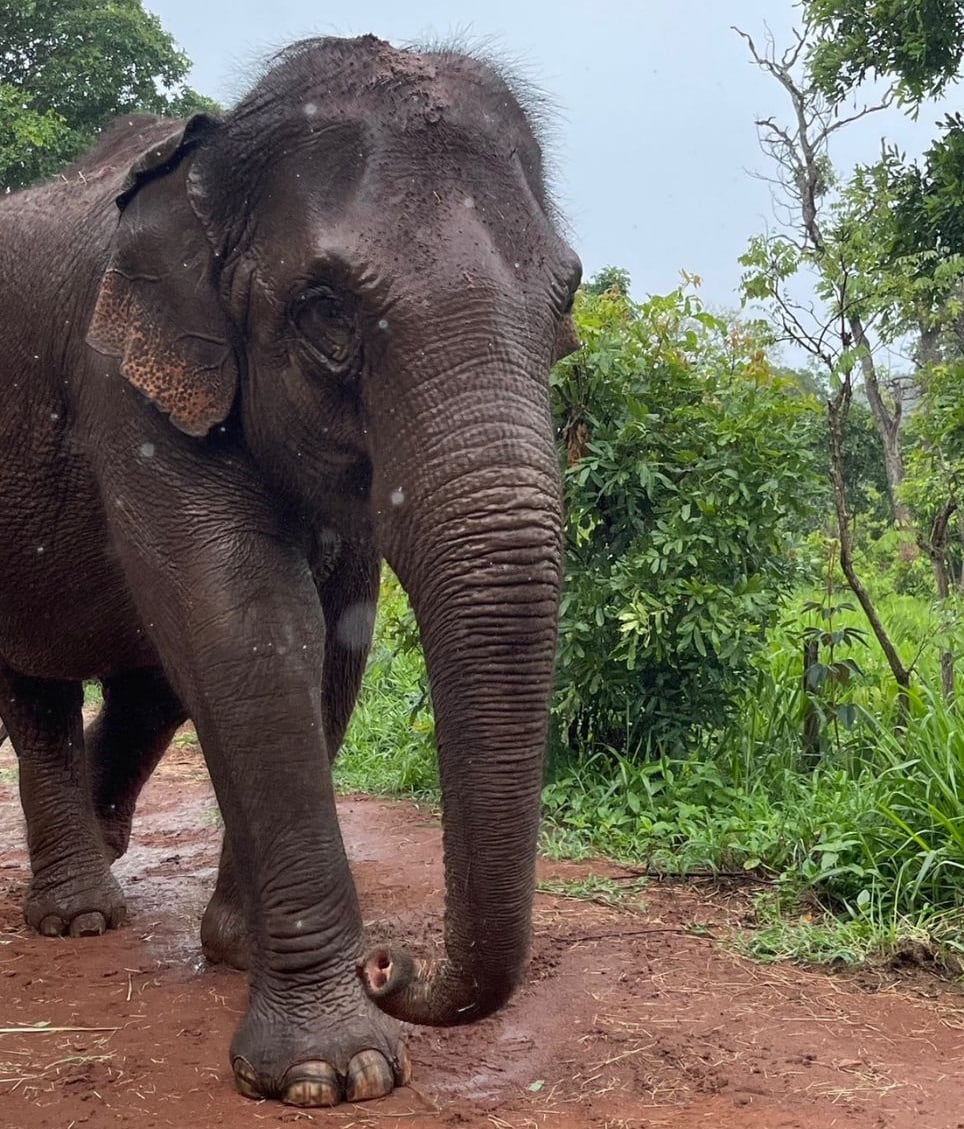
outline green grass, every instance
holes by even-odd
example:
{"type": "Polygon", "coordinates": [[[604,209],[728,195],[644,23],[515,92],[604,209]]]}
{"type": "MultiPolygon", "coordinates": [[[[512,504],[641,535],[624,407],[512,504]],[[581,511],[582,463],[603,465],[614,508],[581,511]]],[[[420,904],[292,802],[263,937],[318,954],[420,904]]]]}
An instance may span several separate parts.
{"type": "Polygon", "coordinates": [[[362,690],[334,768],[335,786],[341,792],[367,792],[437,800],[439,793],[438,769],[434,751],[434,722],[428,696],[427,679],[407,601],[397,581],[387,572],[383,584],[375,639],[369,659],[362,690]]]}
{"type": "Polygon", "coordinates": [[[637,879],[627,882],[619,882],[605,876],[591,874],[578,879],[554,879],[540,882],[537,887],[540,892],[559,897],[588,901],[615,908],[628,909],[641,906],[641,893],[648,883],[645,878],[637,879]]]}
{"type": "Polygon", "coordinates": [[[801,913],[799,907],[787,906],[778,895],[762,895],[756,899],[755,906],[758,927],[735,935],[730,940],[736,950],[763,963],[790,961],[803,964],[828,964],[855,966],[874,958],[884,958],[896,951],[899,943],[899,931],[889,932],[876,923],[866,919],[842,919],[822,911],[801,913]]]}

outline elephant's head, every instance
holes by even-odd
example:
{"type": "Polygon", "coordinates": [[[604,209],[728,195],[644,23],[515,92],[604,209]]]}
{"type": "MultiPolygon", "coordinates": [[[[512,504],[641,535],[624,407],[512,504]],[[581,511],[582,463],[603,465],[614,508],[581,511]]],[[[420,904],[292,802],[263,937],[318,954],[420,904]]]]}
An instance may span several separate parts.
{"type": "Polygon", "coordinates": [[[549,365],[574,347],[569,311],[580,263],[556,230],[531,119],[507,81],[491,66],[460,53],[399,51],[372,38],[305,42],[285,52],[250,95],[221,121],[196,118],[136,164],[125,188],[114,260],[106,276],[88,339],[95,348],[122,356],[122,371],[183,431],[199,438],[230,417],[267,480],[302,511],[332,522],[371,521],[380,548],[409,593],[419,622],[433,691],[443,788],[446,885],[445,958],[429,967],[388,949],[374,952],[360,969],[368,992],[384,1010],[413,1023],[455,1024],[479,1019],[504,1003],[521,976],[528,952],[541,776],[561,574],[560,483],[548,402],[549,365]]]}

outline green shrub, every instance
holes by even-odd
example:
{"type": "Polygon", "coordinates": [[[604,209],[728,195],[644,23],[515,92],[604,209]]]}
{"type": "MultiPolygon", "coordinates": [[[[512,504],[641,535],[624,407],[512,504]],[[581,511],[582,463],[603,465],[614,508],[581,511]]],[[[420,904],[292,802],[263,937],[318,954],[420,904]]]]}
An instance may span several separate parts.
{"type": "Polygon", "coordinates": [[[582,293],[574,315],[584,348],[557,366],[552,375],[553,403],[565,460],[566,568],[552,742],[555,754],[608,748],[633,757],[682,752],[725,723],[748,680],[750,664],[796,575],[789,551],[788,530],[818,491],[813,435],[823,422],[816,402],[776,376],[753,338],[704,311],[695,297],[680,291],[638,305],[615,287],[601,294],[582,293]]]}

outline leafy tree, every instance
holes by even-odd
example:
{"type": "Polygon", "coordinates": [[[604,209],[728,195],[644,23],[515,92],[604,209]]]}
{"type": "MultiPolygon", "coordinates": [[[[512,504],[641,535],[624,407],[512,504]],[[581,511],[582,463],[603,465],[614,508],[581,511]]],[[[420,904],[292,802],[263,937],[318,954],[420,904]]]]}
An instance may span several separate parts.
{"type": "MultiPolygon", "coordinates": [[[[856,389],[866,397],[881,439],[890,497],[898,525],[905,536],[900,555],[915,551],[911,536],[932,561],[936,591],[945,602],[949,592],[948,522],[957,507],[955,477],[938,471],[947,461],[933,448],[924,459],[915,446],[942,432],[940,425],[904,427],[908,415],[928,410],[920,391],[932,365],[943,358],[943,347],[961,324],[964,259],[954,248],[962,200],[953,165],[958,153],[947,137],[940,178],[905,163],[901,155],[886,146],[878,164],[855,169],[848,180],[839,179],[828,158],[829,137],[855,119],[885,109],[894,96],[914,109],[922,96],[943,89],[956,73],[964,50],[964,5],[943,0],[884,0],[871,6],[846,0],[804,0],[806,27],[786,53],[759,52],[751,37],[741,32],[756,63],[781,84],[792,105],[791,126],[767,117],[757,123],[764,152],[773,160],[789,218],[782,231],[755,238],[743,259],[745,297],[765,302],[789,338],[808,350],[825,368],[832,394],[828,400],[831,477],[842,568],[889,662],[906,709],[913,666],[903,662],[854,566],[852,503],[847,487],[846,456],[856,389]],[[918,337],[917,366],[909,381],[881,371],[879,345],[903,342],[909,334],[918,337]],[[879,103],[848,114],[841,109],[840,100],[866,77],[891,78],[892,87],[879,103]],[[800,271],[810,271],[820,311],[794,297],[792,281],[800,271]],[[914,462],[914,486],[907,482],[908,459],[914,462]],[[929,498],[938,513],[931,521],[924,499],[929,498]]],[[[941,657],[945,695],[953,693],[953,656],[941,657]]]]}
{"type": "Polygon", "coordinates": [[[813,45],[808,64],[817,89],[836,104],[868,77],[893,80],[895,93],[902,102],[914,104],[938,95],[957,77],[964,57],[964,0],[855,0],[803,0],[804,16],[813,45]]]}
{"type": "Polygon", "coordinates": [[[105,122],[119,113],[140,111],[180,115],[215,106],[182,84],[190,63],[154,15],[144,10],[139,0],[0,0],[0,186],[14,190],[48,176],[78,155],[105,122]]]}
{"type": "MultiPolygon", "coordinates": [[[[844,438],[845,480],[849,511],[856,517],[868,519],[876,525],[886,525],[893,521],[893,512],[889,499],[882,445],[871,413],[864,403],[857,401],[851,405],[849,425],[844,438]]],[[[825,478],[825,488],[820,492],[817,511],[801,517],[800,532],[811,532],[824,513],[829,517],[831,511],[829,449],[827,429],[822,425],[813,429],[811,439],[813,459],[825,478]]],[[[812,368],[796,369],[775,366],[774,372],[799,394],[824,404],[830,394],[826,379],[812,368]]]]}
{"type": "Polygon", "coordinates": [[[584,289],[588,294],[600,295],[606,291],[612,289],[624,296],[628,296],[630,289],[630,275],[626,269],[613,266],[608,266],[599,271],[593,278],[584,284],[584,289]]]}
{"type": "MultiPolygon", "coordinates": [[[[964,57],[964,0],[879,0],[869,5],[860,0],[804,0],[803,7],[807,25],[808,71],[814,89],[836,109],[870,77],[890,84],[889,95],[917,114],[924,99],[941,95],[959,78],[964,57]]],[[[918,288],[915,329],[935,335],[934,321],[956,316],[946,303],[961,305],[962,287],[952,277],[964,255],[964,115],[948,112],[939,124],[940,133],[920,162],[909,162],[892,147],[886,147],[881,161],[867,169],[858,169],[850,187],[854,214],[871,218],[869,247],[875,248],[883,265],[899,259],[904,277],[918,288]],[[926,304],[919,301],[928,286],[932,291],[926,304]]]]}
{"type": "Polygon", "coordinates": [[[680,290],[638,305],[613,286],[596,295],[592,286],[580,294],[574,313],[583,349],[557,366],[552,375],[553,404],[564,457],[567,555],[553,740],[555,749],[611,748],[634,755],[683,751],[726,720],[746,682],[749,665],[793,580],[788,529],[811,506],[819,481],[814,455],[814,432],[822,426],[819,406],[775,374],[755,338],[706,312],[695,297],[680,290]]]}

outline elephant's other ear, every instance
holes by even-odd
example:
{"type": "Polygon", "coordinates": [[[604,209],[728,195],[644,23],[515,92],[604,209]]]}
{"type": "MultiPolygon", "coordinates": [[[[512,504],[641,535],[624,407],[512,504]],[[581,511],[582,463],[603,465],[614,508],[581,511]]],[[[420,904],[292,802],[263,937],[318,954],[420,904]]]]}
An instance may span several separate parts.
{"type": "Polygon", "coordinates": [[[87,334],[87,343],[98,353],[119,357],[123,376],[170,416],[177,428],[199,438],[228,416],[237,389],[238,369],[230,325],[217,295],[213,251],[188,197],[186,156],[218,124],[206,115],[196,115],[183,127],[150,148],[133,166],[117,200],[121,213],[110,262],[104,276],[87,334]]]}
{"type": "Polygon", "coordinates": [[[554,364],[582,348],[582,344],[577,335],[571,314],[566,314],[560,323],[556,333],[552,362],[554,364]]]}

